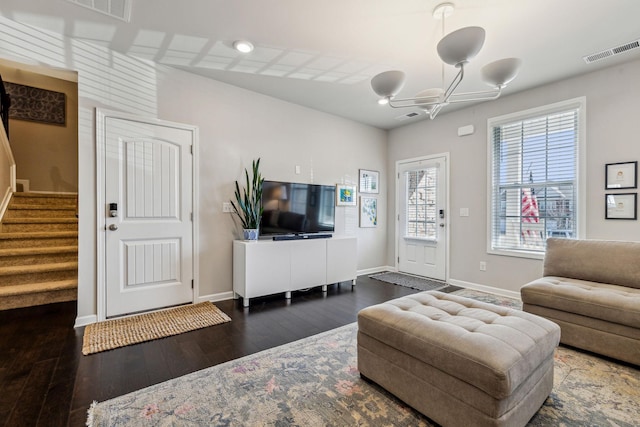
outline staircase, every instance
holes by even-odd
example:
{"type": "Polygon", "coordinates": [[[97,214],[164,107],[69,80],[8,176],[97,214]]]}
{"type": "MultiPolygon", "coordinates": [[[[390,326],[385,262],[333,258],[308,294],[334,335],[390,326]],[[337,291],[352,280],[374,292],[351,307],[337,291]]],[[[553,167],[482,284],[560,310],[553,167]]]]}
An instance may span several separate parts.
{"type": "Polygon", "coordinates": [[[0,310],[76,300],[77,296],[77,238],[77,196],[33,193],[14,193],[0,225],[0,310]]]}

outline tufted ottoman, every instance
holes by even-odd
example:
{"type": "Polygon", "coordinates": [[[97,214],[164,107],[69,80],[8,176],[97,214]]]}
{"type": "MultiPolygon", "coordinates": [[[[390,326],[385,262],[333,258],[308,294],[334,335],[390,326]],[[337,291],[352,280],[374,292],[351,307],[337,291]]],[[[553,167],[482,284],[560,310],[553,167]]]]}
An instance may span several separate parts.
{"type": "Polygon", "coordinates": [[[553,356],[560,339],[560,328],[554,323],[543,318],[524,312],[435,291],[428,291],[396,299],[361,310],[358,315],[358,368],[362,376],[378,384],[411,406],[443,426],[524,426],[543,404],[553,387],[553,356]]]}

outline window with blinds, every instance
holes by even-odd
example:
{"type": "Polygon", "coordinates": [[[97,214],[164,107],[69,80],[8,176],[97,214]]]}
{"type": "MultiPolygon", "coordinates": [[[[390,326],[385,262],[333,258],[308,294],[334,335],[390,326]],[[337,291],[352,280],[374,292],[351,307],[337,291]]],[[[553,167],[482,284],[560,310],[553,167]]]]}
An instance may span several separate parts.
{"type": "Polygon", "coordinates": [[[517,251],[523,253],[544,254],[546,237],[578,238],[578,184],[579,180],[578,155],[580,139],[580,106],[574,104],[559,110],[555,108],[547,113],[538,109],[533,113],[512,116],[507,120],[489,120],[490,143],[492,158],[490,169],[492,176],[491,182],[490,249],[494,251],[517,251]]]}

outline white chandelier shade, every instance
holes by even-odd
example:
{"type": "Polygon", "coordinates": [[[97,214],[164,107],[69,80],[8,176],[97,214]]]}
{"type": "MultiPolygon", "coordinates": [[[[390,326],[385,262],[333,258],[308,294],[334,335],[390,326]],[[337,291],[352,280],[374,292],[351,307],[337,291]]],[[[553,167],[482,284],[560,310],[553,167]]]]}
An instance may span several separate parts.
{"type": "Polygon", "coordinates": [[[485,37],[485,31],[482,27],[473,26],[459,29],[448,34],[440,40],[437,46],[437,51],[440,58],[444,63],[455,66],[459,71],[447,88],[432,88],[421,91],[412,98],[399,99],[395,98],[404,85],[406,78],[405,73],[398,70],[386,71],[374,76],[371,80],[372,89],[380,97],[379,104],[389,104],[392,108],[418,107],[424,109],[432,120],[443,107],[451,103],[456,103],[497,99],[500,95],[503,88],[517,76],[521,65],[521,60],[517,58],[506,58],[495,61],[484,66],[481,70],[481,77],[484,82],[491,86],[491,90],[461,93],[454,92],[463,79],[466,64],[478,54],[484,45],[485,37]]]}

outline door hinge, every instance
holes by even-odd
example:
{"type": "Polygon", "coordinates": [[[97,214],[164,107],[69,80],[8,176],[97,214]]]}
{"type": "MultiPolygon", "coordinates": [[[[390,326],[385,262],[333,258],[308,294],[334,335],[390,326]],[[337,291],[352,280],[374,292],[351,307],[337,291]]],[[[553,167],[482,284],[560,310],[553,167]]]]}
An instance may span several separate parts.
{"type": "Polygon", "coordinates": [[[191,211],[190,216],[191,221],[193,221],[194,216],[193,215],[193,211],[192,213],[191,211]]]}
{"type": "Polygon", "coordinates": [[[398,214],[397,219],[399,222],[400,220],[400,214],[398,214]]]}
{"type": "Polygon", "coordinates": [[[400,262],[400,258],[398,256],[397,260],[398,264],[400,262]]]}
{"type": "Polygon", "coordinates": [[[397,178],[399,181],[400,177],[400,173],[397,174],[397,178]]]}
{"type": "Polygon", "coordinates": [[[191,288],[194,289],[194,281],[192,278],[191,283],[191,288]]]}
{"type": "Polygon", "coordinates": [[[193,156],[193,145],[190,145],[190,152],[193,156]]]}

